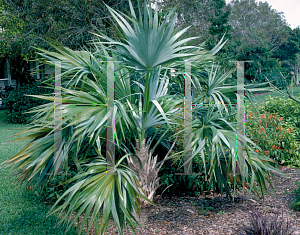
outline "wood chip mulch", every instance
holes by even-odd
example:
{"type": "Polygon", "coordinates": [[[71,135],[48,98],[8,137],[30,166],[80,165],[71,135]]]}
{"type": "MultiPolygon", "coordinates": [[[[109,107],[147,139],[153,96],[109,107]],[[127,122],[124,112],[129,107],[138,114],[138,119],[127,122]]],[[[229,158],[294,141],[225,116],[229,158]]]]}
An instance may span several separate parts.
{"type": "MultiPolygon", "coordinates": [[[[292,221],[292,228],[295,234],[300,234],[300,213],[289,207],[289,205],[295,198],[293,191],[296,187],[295,181],[300,181],[300,169],[282,167],[280,169],[283,173],[287,174],[288,178],[281,177],[272,179],[272,181],[275,192],[270,192],[264,203],[252,193],[248,199],[247,194],[240,191],[236,192],[236,197],[234,202],[226,199],[225,195],[214,195],[194,197],[183,196],[179,197],[170,197],[164,196],[157,201],[155,207],[146,208],[142,210],[142,215],[139,221],[144,224],[136,227],[136,234],[142,235],[147,234],[172,234],[177,235],[194,234],[213,235],[226,234],[230,235],[242,234],[241,229],[245,224],[249,225],[248,216],[242,210],[250,212],[249,205],[253,208],[268,215],[275,216],[280,211],[279,219],[283,213],[284,221],[292,221]]],[[[105,235],[119,234],[112,220],[106,231],[105,235]]],[[[123,234],[134,234],[131,230],[126,228],[123,234]]],[[[93,228],[90,232],[84,234],[95,235],[93,228]]]]}

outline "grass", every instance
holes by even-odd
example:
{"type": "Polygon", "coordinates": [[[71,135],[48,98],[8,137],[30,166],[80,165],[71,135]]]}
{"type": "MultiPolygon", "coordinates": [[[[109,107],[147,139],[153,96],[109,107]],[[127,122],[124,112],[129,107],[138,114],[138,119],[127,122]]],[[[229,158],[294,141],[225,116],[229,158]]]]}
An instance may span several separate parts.
{"type": "MultiPolygon", "coordinates": [[[[266,100],[269,96],[274,97],[278,97],[286,99],[286,97],[281,94],[277,92],[271,92],[263,95],[257,96],[254,98],[258,100],[257,101],[261,102],[265,102],[266,100]]],[[[288,90],[291,95],[297,97],[300,92],[300,86],[298,87],[293,87],[289,89],[288,90]]],[[[286,90],[283,90],[281,91],[287,94],[286,90]]]]}
{"type": "MultiPolygon", "coordinates": [[[[52,234],[60,235],[65,233],[66,227],[62,225],[55,228],[54,227],[58,221],[58,218],[54,216],[46,217],[50,207],[45,205],[41,199],[34,194],[34,191],[29,191],[23,187],[19,187],[17,183],[11,184],[18,177],[16,176],[12,177],[12,173],[9,168],[2,168],[0,171],[0,179],[1,183],[0,188],[0,234],[11,235],[17,235],[24,234],[28,235],[33,234],[45,235],[52,234]]],[[[20,132],[26,127],[26,125],[18,124],[13,124],[5,122],[6,116],[6,110],[0,110],[0,163],[18,153],[25,145],[27,140],[19,141],[11,143],[4,143],[13,139],[9,136],[11,136],[20,132]]],[[[77,233],[74,229],[70,229],[70,231],[66,234],[71,235],[76,235],[77,233]]]]}

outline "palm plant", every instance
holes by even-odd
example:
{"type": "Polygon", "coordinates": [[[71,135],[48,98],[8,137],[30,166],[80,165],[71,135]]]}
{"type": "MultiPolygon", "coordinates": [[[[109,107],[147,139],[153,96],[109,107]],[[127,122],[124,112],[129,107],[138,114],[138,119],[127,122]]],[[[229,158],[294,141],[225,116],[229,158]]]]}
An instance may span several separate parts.
{"type": "MultiPolygon", "coordinates": [[[[224,84],[234,69],[224,74],[219,72],[220,67],[214,65],[214,63],[209,67],[205,66],[201,71],[197,69],[199,66],[195,60],[192,69],[192,73],[196,91],[193,97],[193,104],[196,104],[192,111],[193,116],[191,137],[193,137],[190,144],[185,151],[192,149],[192,154],[189,160],[184,164],[188,164],[196,155],[200,154],[203,160],[206,176],[209,176],[209,181],[213,188],[218,188],[221,192],[225,191],[227,196],[231,198],[228,182],[229,180],[234,186],[233,199],[235,194],[235,188],[236,184],[245,186],[245,182],[250,185],[249,189],[253,190],[259,195],[257,188],[254,183],[255,179],[259,185],[263,200],[264,194],[268,192],[265,183],[266,179],[265,174],[269,176],[267,179],[272,186],[270,179],[273,171],[281,175],[282,173],[267,163],[273,160],[264,156],[256,154],[254,150],[251,146],[257,147],[251,140],[246,137],[236,133],[237,122],[234,122],[233,118],[236,114],[237,110],[233,104],[238,104],[239,95],[234,93],[238,87],[224,84]],[[245,149],[245,157],[241,150],[245,149]]],[[[257,92],[263,89],[248,86],[246,89],[246,98],[250,98],[251,93],[257,92]]],[[[176,134],[180,135],[184,130],[176,134]]]]}
{"type": "MultiPolygon", "coordinates": [[[[75,51],[64,47],[55,41],[48,42],[57,52],[38,49],[44,62],[54,66],[56,60],[68,62],[62,62],[62,102],[69,105],[62,105],[62,126],[63,138],[58,150],[58,158],[54,159],[54,133],[57,128],[53,119],[54,103],[50,103],[36,107],[30,112],[36,113],[33,117],[33,126],[19,134],[29,134],[16,140],[32,139],[25,149],[4,163],[8,165],[13,165],[21,174],[18,179],[23,183],[37,182],[36,185],[51,177],[55,177],[57,166],[62,165],[63,170],[67,173],[69,162],[74,162],[78,168],[78,174],[71,181],[77,181],[59,200],[65,199],[64,204],[55,209],[58,202],[53,206],[51,213],[68,211],[60,222],[67,221],[72,225],[81,213],[85,213],[80,232],[90,213],[92,213],[88,231],[94,222],[96,230],[101,209],[103,216],[99,231],[102,235],[112,214],[121,235],[126,221],[132,228],[132,222],[136,220],[132,213],[139,212],[139,202],[144,200],[154,205],[152,201],[158,184],[157,172],[165,160],[173,158],[173,154],[157,164],[157,158],[152,159],[154,149],[163,139],[166,132],[161,134],[151,151],[143,144],[154,135],[152,130],[159,125],[175,126],[174,115],[182,111],[183,97],[169,96],[169,68],[176,68],[178,77],[184,73],[183,58],[195,61],[192,66],[193,74],[193,82],[201,92],[196,100],[218,100],[222,103],[234,99],[228,95],[235,88],[222,85],[229,74],[221,75],[214,70],[213,62],[214,54],[218,52],[225,42],[220,41],[213,50],[207,52],[201,47],[189,46],[195,38],[187,38],[177,41],[189,28],[176,32],[174,10],[161,21],[158,18],[157,8],[154,13],[145,1],[143,18],[140,10],[138,21],[130,1],[131,17],[107,7],[117,24],[115,30],[120,39],[111,39],[104,35],[96,34],[107,41],[96,40],[91,51],[87,50],[75,51]],[[127,150],[135,145],[130,140],[136,140],[137,148],[137,161],[135,161],[132,153],[121,155],[116,165],[107,164],[103,158],[101,148],[105,144],[107,120],[111,115],[115,121],[115,141],[118,151],[125,146],[127,150]],[[108,101],[107,94],[108,83],[106,78],[107,62],[117,60],[114,73],[115,83],[114,114],[107,112],[108,101]],[[82,142],[87,139],[99,156],[95,159],[87,159],[78,155],[82,142]],[[151,165],[154,176],[150,179],[153,183],[148,191],[149,182],[140,178],[141,172],[146,171],[151,165]],[[131,169],[120,163],[127,157],[131,169]],[[201,80],[207,83],[205,89],[200,88],[201,80]],[[75,211],[77,217],[71,222],[71,215],[75,211]]],[[[226,120],[224,110],[220,107],[216,107],[193,109],[198,119],[193,121],[192,126],[195,135],[189,148],[194,150],[192,157],[200,153],[204,160],[203,148],[212,148],[207,151],[210,162],[210,171],[206,172],[210,177],[211,182],[227,185],[228,172],[235,172],[235,131],[232,124],[226,120]],[[224,145],[228,152],[221,151],[224,145]]],[[[269,159],[258,156],[246,145],[248,155],[247,162],[247,171],[253,187],[254,178],[260,181],[262,193],[265,188],[265,173],[277,170],[265,164],[269,159]]],[[[53,94],[33,97],[54,101],[53,94]]],[[[238,166],[243,163],[239,155],[238,166]]],[[[231,114],[233,110],[227,110],[227,115],[231,114]]],[[[47,81],[53,81],[52,77],[47,81]]]]}

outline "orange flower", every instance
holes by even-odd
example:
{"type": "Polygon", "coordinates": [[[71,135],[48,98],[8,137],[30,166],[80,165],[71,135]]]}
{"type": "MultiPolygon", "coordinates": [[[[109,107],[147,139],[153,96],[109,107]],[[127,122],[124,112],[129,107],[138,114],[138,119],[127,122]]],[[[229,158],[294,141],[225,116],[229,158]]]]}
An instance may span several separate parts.
{"type": "Polygon", "coordinates": [[[281,140],[283,137],[280,137],[281,140]]]}
{"type": "Polygon", "coordinates": [[[259,152],[259,150],[255,150],[255,152],[259,152]]]}
{"type": "Polygon", "coordinates": [[[268,154],[270,152],[266,150],[265,149],[265,154],[268,154]]]}
{"type": "Polygon", "coordinates": [[[284,118],[280,117],[280,121],[284,120],[282,119],[284,118]]]}
{"type": "Polygon", "coordinates": [[[292,151],[289,151],[289,153],[292,153],[292,151]]]}
{"type": "Polygon", "coordinates": [[[276,149],[276,146],[274,145],[271,147],[276,149]]]}
{"type": "Polygon", "coordinates": [[[264,119],[265,119],[265,115],[263,114],[261,114],[260,117],[264,119]]]}

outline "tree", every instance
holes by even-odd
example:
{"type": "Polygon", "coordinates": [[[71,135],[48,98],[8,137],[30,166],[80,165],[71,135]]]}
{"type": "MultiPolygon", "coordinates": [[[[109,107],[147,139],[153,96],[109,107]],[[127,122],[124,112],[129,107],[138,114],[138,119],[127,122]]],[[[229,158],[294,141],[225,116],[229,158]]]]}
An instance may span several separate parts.
{"type": "Polygon", "coordinates": [[[226,2],[223,0],[215,0],[211,2],[211,6],[213,14],[209,14],[209,16],[208,21],[212,23],[211,24],[209,30],[210,35],[213,36],[213,40],[209,40],[208,43],[210,49],[214,47],[213,46],[216,42],[220,40],[222,36],[226,33],[228,35],[227,38],[231,37],[230,36],[231,27],[228,23],[228,18],[230,14],[230,9],[227,5],[226,7],[226,2]]]}
{"type": "Polygon", "coordinates": [[[177,0],[173,1],[169,0],[165,0],[163,1],[153,1],[157,2],[158,6],[161,11],[166,11],[176,6],[177,8],[177,19],[176,23],[179,28],[184,28],[188,26],[191,26],[190,32],[192,36],[198,36],[200,41],[204,41],[211,37],[213,38],[213,40],[210,38],[206,46],[210,49],[221,39],[225,32],[229,32],[230,28],[227,24],[228,16],[230,12],[226,5],[225,0],[196,0],[186,1],[188,0],[181,1],[177,0]]]}
{"type": "MultiPolygon", "coordinates": [[[[14,0],[0,0],[0,12],[1,10],[0,27],[6,31],[1,32],[0,41],[0,59],[10,59],[12,77],[23,83],[28,79],[28,75],[29,65],[28,61],[36,57],[36,52],[34,47],[38,47],[48,49],[52,49],[42,38],[48,37],[57,41],[73,49],[78,49],[88,45],[89,41],[93,39],[91,32],[96,28],[107,35],[111,35],[113,31],[111,29],[109,22],[111,18],[106,9],[103,1],[93,0],[56,0],[50,1],[28,0],[24,1],[14,0]]],[[[106,4],[124,12],[129,10],[128,0],[122,1],[117,1],[107,0],[106,4]]],[[[134,0],[134,7],[138,7],[138,0],[134,0]]]]}
{"type": "Polygon", "coordinates": [[[300,27],[297,27],[289,32],[290,37],[287,43],[281,46],[276,54],[276,56],[280,58],[283,67],[284,67],[290,72],[292,71],[296,78],[296,84],[299,84],[299,80],[298,76],[300,67],[299,63],[300,57],[299,59],[300,49],[300,27]]]}
{"type": "Polygon", "coordinates": [[[270,7],[267,2],[260,2],[258,3],[254,0],[232,0],[229,4],[231,11],[228,22],[231,27],[231,39],[228,43],[228,55],[227,59],[236,60],[253,60],[255,63],[247,63],[246,68],[245,75],[248,80],[253,80],[259,73],[267,71],[278,70],[280,67],[279,63],[274,56],[274,54],[279,48],[281,46],[288,41],[289,33],[289,28],[282,12],[278,12],[270,7]]]}
{"type": "MultiPolygon", "coordinates": [[[[95,27],[109,36],[112,32],[109,25],[106,21],[111,20],[110,16],[105,8],[104,2],[93,0],[89,1],[83,0],[65,0],[61,1],[55,0],[50,2],[46,1],[26,0],[28,1],[8,0],[2,0],[2,5],[4,9],[5,13],[4,13],[1,26],[6,29],[16,28],[15,22],[10,20],[15,18],[22,23],[22,27],[18,27],[18,31],[22,34],[16,39],[20,40],[22,35],[31,46],[49,46],[39,38],[42,36],[46,36],[56,40],[73,49],[78,49],[87,44],[88,41],[92,39],[91,35],[88,31],[92,31],[95,27]]],[[[106,4],[124,12],[128,11],[128,1],[117,2],[108,0],[106,4]]],[[[134,1],[135,8],[138,7],[138,1],[134,1]]]]}

